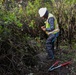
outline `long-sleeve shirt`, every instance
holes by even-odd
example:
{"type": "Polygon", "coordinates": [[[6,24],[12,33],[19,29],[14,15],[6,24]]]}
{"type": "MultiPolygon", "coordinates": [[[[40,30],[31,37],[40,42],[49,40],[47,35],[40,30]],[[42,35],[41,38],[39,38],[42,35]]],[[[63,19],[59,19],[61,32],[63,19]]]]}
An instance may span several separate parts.
{"type": "Polygon", "coordinates": [[[54,17],[50,17],[48,20],[49,25],[50,23],[50,28],[46,28],[46,31],[53,31],[55,29],[54,26],[55,28],[54,23],[54,19],[55,21],[54,17]]]}

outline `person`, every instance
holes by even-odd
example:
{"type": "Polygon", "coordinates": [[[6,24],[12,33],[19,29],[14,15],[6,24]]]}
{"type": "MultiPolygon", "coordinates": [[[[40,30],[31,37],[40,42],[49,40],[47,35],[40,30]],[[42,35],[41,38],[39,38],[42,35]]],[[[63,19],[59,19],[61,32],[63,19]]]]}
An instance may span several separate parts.
{"type": "Polygon", "coordinates": [[[59,28],[56,17],[52,14],[48,12],[47,8],[45,7],[41,8],[40,8],[38,12],[41,18],[46,19],[45,24],[44,26],[41,26],[41,28],[48,36],[47,40],[46,41],[46,50],[48,54],[48,58],[50,59],[54,59],[54,43],[56,38],[58,37],[59,33],[59,28]]]}

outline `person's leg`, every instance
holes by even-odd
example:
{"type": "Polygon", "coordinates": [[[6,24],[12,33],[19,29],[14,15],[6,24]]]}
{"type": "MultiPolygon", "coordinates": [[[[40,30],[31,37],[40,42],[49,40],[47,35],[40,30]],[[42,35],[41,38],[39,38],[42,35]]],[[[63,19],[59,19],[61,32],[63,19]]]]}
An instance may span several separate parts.
{"type": "Polygon", "coordinates": [[[54,42],[52,42],[52,47],[53,55],[55,53],[54,50],[54,42]]]}
{"type": "Polygon", "coordinates": [[[54,53],[53,52],[54,46],[54,42],[51,41],[55,38],[55,35],[53,34],[49,36],[46,41],[46,48],[49,58],[52,59],[54,58],[54,53]]]}

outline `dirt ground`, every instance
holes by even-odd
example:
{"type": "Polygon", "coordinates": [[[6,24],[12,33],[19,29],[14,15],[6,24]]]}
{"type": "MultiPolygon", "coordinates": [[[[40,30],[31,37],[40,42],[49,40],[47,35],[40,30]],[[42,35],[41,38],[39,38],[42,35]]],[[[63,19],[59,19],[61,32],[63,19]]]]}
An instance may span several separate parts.
{"type": "MultiPolygon", "coordinates": [[[[35,68],[34,73],[34,75],[70,75],[71,70],[70,72],[70,66],[72,65],[68,65],[57,69],[50,72],[48,70],[50,66],[54,63],[55,63],[55,60],[51,61],[47,61],[46,63],[42,64],[41,63],[41,67],[40,65],[38,72],[35,68]]],[[[60,63],[59,62],[59,64],[60,64],[60,63]]]]}
{"type": "Polygon", "coordinates": [[[28,75],[76,75],[76,54],[75,53],[76,53],[76,50],[69,50],[69,49],[66,49],[64,50],[64,49],[61,49],[61,51],[60,50],[58,50],[55,52],[55,59],[54,60],[47,60],[45,59],[46,56],[45,56],[46,54],[45,53],[40,53],[39,57],[41,58],[41,60],[43,60],[43,61],[40,62],[39,65],[34,68],[33,68],[32,73],[29,74],[28,75]],[[57,69],[50,72],[48,70],[51,65],[54,64],[56,61],[60,61],[58,65],[65,62],[64,62],[71,61],[71,64],[65,66],[57,69]],[[40,55],[42,56],[40,57],[40,55]],[[44,60],[46,60],[44,61],[44,60]]]}

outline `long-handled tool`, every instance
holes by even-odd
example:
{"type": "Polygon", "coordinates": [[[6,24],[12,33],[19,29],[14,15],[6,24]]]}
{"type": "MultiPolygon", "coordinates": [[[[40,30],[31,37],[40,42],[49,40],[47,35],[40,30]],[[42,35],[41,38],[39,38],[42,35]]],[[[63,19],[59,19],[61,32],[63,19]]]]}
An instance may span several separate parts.
{"type": "Polygon", "coordinates": [[[71,61],[66,62],[57,66],[56,65],[60,62],[58,61],[54,63],[48,70],[48,71],[52,71],[58,68],[65,66],[72,63],[71,62],[71,61]],[[57,67],[54,67],[55,66],[57,67]]]}

